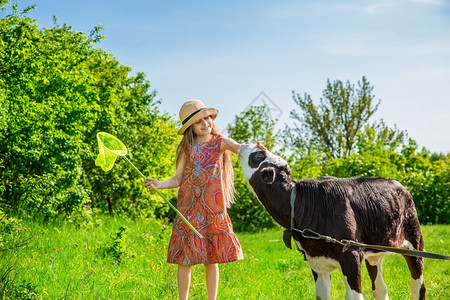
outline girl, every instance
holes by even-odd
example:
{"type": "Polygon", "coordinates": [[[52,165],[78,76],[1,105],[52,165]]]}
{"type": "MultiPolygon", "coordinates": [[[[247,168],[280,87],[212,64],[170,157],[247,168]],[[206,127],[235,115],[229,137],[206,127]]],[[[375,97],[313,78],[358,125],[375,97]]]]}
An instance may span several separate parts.
{"type": "Polygon", "coordinates": [[[243,258],[242,250],[239,242],[233,231],[232,225],[226,209],[234,202],[234,180],[230,152],[238,153],[240,145],[231,139],[222,136],[215,126],[213,121],[218,114],[218,110],[214,108],[207,108],[200,100],[190,100],[183,104],[179,113],[183,125],[177,133],[183,136],[176,153],[176,175],[164,181],[149,178],[145,180],[147,187],[152,190],[151,183],[158,189],[166,189],[179,187],[177,208],[201,234],[203,239],[199,238],[177,215],[175,220],[169,245],[167,261],[178,265],[177,275],[179,295],[179,299],[188,299],[192,265],[205,264],[206,282],[208,299],[216,299],[219,279],[219,273],[218,264],[239,260],[243,258]]]}

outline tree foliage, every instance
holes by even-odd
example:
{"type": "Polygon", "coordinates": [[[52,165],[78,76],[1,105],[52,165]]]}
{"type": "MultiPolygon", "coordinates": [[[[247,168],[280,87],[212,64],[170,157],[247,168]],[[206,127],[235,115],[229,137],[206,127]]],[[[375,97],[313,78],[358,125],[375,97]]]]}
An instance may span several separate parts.
{"type": "Polygon", "coordinates": [[[407,135],[406,131],[388,127],[382,119],[369,124],[369,118],[376,110],[380,102],[373,105],[372,88],[363,76],[362,83],[358,83],[359,88],[355,89],[349,82],[344,86],[341,81],[327,82],[327,87],[319,105],[314,105],[310,96],[306,94],[304,98],[298,96],[293,100],[301,108],[302,114],[295,111],[291,112],[291,116],[301,124],[292,128],[288,127],[280,134],[282,143],[293,146],[290,152],[285,152],[294,178],[298,179],[328,175],[339,177],[368,176],[380,176],[397,180],[407,187],[414,198],[420,221],[424,223],[450,223],[450,189],[448,155],[440,154],[431,154],[425,149],[418,151],[416,142],[407,135]]]}
{"type": "Polygon", "coordinates": [[[385,144],[385,139],[376,136],[384,136],[381,131],[377,133],[368,129],[358,136],[358,152],[346,157],[331,159],[324,166],[323,175],[330,175],[338,177],[369,176],[380,176],[396,180],[403,184],[410,192],[414,200],[420,221],[425,224],[450,223],[450,183],[449,179],[450,171],[450,154],[444,159],[433,161],[428,150],[417,151],[417,145],[414,140],[410,139],[399,148],[389,143],[385,144]]]}
{"type": "Polygon", "coordinates": [[[249,142],[255,143],[259,141],[270,150],[274,148],[276,142],[275,135],[275,129],[274,129],[276,120],[274,120],[270,117],[266,106],[253,106],[248,109],[235,116],[234,122],[227,127],[227,132],[231,138],[240,143],[249,142]]]}
{"type": "MultiPolygon", "coordinates": [[[[13,211],[33,216],[41,216],[48,220],[60,216],[83,219],[95,212],[124,213],[134,216],[170,217],[169,209],[156,194],[148,193],[139,174],[120,158],[110,172],[106,173],[94,165],[97,149],[96,132],[105,130],[121,139],[129,149],[129,158],[146,176],[162,179],[172,176],[175,168],[174,157],[179,138],[175,133],[177,124],[172,117],[160,111],[160,104],[144,73],[132,75],[129,67],[121,65],[115,58],[97,47],[102,38],[100,27],[96,27],[88,34],[73,31],[70,26],[55,24],[53,28],[40,29],[27,13],[34,7],[28,7],[20,11],[17,5],[9,6],[7,1],[0,1],[0,9],[5,16],[0,19],[0,211],[13,211]]],[[[450,158],[448,154],[432,154],[425,149],[418,151],[415,141],[407,137],[406,132],[387,126],[383,120],[368,123],[380,103],[374,103],[373,88],[364,76],[357,89],[347,81],[345,85],[340,81],[328,82],[320,103],[316,106],[309,95],[294,95],[294,101],[300,108],[301,112],[291,111],[291,117],[299,123],[280,132],[275,132],[275,121],[270,118],[265,107],[253,107],[237,116],[227,130],[229,136],[239,142],[261,142],[270,150],[286,158],[290,165],[293,179],[330,175],[342,177],[361,176],[382,176],[398,180],[408,188],[413,196],[422,223],[450,223],[450,158]]],[[[237,203],[229,210],[236,229],[255,230],[274,225],[273,221],[247,186],[237,158],[233,157],[237,203]]],[[[176,190],[164,191],[173,201],[176,197],[176,190]]]]}
{"type": "Polygon", "coordinates": [[[171,118],[160,113],[157,107],[159,103],[154,100],[155,95],[143,73],[131,76],[129,67],[121,65],[114,57],[95,46],[102,38],[99,33],[102,28],[94,28],[89,36],[72,30],[70,26],[57,24],[52,28],[39,29],[35,21],[27,16],[27,8],[21,13],[15,5],[10,14],[0,20],[0,141],[0,200],[2,204],[31,214],[48,217],[62,215],[86,215],[91,208],[132,210],[136,213],[149,202],[141,180],[124,164],[119,162],[111,172],[106,174],[93,165],[97,150],[96,132],[107,131],[119,137],[130,147],[131,156],[137,164],[156,175],[161,175],[169,169],[173,169],[173,165],[163,158],[160,164],[157,158],[163,156],[173,156],[175,136],[171,133],[175,126],[171,118]],[[161,142],[168,142],[163,147],[161,142]]]}
{"type": "Polygon", "coordinates": [[[358,81],[358,88],[356,88],[347,81],[345,85],[340,79],[332,82],[328,80],[327,85],[319,104],[315,105],[310,95],[305,93],[304,97],[294,93],[293,97],[294,101],[299,107],[303,114],[299,114],[296,110],[291,111],[291,117],[302,125],[294,127],[294,131],[303,142],[303,144],[311,144],[323,149],[329,158],[345,157],[354,152],[355,144],[357,135],[362,128],[366,125],[369,119],[376,111],[380,102],[374,104],[374,97],[372,93],[373,88],[364,76],[361,81],[358,81]]]}
{"type": "MultiPolygon", "coordinates": [[[[236,202],[229,211],[231,217],[235,228],[239,230],[244,230],[253,231],[263,227],[269,227],[274,225],[273,221],[269,214],[264,209],[257,198],[249,188],[244,177],[238,160],[234,157],[233,162],[235,173],[236,202]]],[[[233,124],[228,126],[227,131],[229,137],[240,143],[249,142],[255,143],[259,141],[270,150],[275,146],[275,135],[274,131],[275,121],[270,118],[266,106],[253,106],[236,116],[233,124]]]]}

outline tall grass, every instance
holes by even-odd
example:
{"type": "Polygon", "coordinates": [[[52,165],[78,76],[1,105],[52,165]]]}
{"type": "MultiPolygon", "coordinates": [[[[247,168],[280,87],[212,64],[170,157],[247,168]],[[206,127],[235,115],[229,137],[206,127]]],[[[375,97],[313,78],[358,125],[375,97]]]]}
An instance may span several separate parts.
{"type": "MultiPolygon", "coordinates": [[[[151,221],[140,220],[136,221],[107,217],[103,217],[89,226],[79,227],[69,223],[59,226],[44,226],[34,222],[23,223],[21,229],[31,232],[42,231],[26,246],[0,254],[0,270],[12,265],[12,271],[7,275],[16,289],[27,289],[32,291],[27,299],[177,299],[176,274],[176,266],[166,263],[167,247],[170,235],[170,227],[151,221]]],[[[314,281],[310,270],[299,252],[286,248],[282,241],[282,230],[277,228],[256,233],[238,233],[244,252],[244,260],[228,264],[220,265],[220,274],[219,299],[315,299],[314,281]]],[[[405,261],[400,255],[395,254],[385,258],[383,267],[385,279],[391,299],[410,299],[409,284],[409,275],[405,261]]],[[[426,259],[424,276],[427,287],[428,299],[450,299],[450,261],[426,259]]],[[[448,247],[450,232],[450,226],[422,226],[427,251],[449,254],[448,247]]],[[[204,282],[204,266],[194,266],[190,292],[191,299],[206,299],[206,288],[204,282]]],[[[345,287],[340,272],[332,272],[332,299],[343,299],[345,295],[345,287]]],[[[363,268],[363,298],[372,299],[371,285],[366,269],[363,268]]]]}

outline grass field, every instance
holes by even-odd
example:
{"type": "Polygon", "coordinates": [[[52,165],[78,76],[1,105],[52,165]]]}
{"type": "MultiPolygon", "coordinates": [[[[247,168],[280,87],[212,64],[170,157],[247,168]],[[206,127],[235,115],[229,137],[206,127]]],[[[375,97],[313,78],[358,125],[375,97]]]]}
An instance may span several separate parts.
{"type": "MultiPolygon", "coordinates": [[[[165,263],[167,246],[171,231],[170,227],[161,225],[153,221],[132,221],[106,217],[96,220],[91,226],[78,227],[69,223],[59,226],[44,226],[33,223],[22,223],[20,228],[30,233],[40,231],[27,246],[1,253],[0,279],[9,284],[24,299],[177,299],[176,276],[176,266],[165,263]],[[11,265],[11,272],[6,272],[11,265]]],[[[299,252],[286,248],[282,241],[282,230],[278,228],[256,233],[237,233],[244,251],[244,260],[220,266],[220,276],[219,299],[315,299],[314,284],[311,272],[299,252]]],[[[450,261],[425,259],[425,278],[428,299],[450,299],[450,261]]],[[[410,299],[409,284],[409,275],[406,264],[400,255],[393,254],[384,260],[384,275],[391,299],[410,299]]],[[[439,226],[423,226],[426,251],[449,254],[450,226],[439,226]]],[[[204,267],[200,265],[193,268],[192,280],[190,293],[191,299],[206,299],[206,288],[204,282],[204,267]]],[[[332,274],[332,299],[344,299],[345,289],[341,274],[335,270],[332,274]]],[[[363,298],[372,299],[371,286],[366,269],[363,267],[363,298]]]]}

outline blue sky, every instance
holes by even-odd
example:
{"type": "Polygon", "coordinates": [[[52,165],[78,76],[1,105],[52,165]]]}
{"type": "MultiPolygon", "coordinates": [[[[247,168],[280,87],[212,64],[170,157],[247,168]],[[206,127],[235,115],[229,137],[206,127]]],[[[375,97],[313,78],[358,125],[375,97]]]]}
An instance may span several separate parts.
{"type": "Polygon", "coordinates": [[[301,94],[308,93],[318,102],[328,79],[346,81],[356,84],[364,75],[374,87],[373,95],[382,102],[372,121],[382,119],[390,126],[404,130],[421,145],[434,152],[450,152],[450,0],[416,0],[284,1],[181,1],[53,0],[20,0],[20,6],[38,4],[31,14],[41,27],[52,27],[54,14],[60,23],[68,23],[74,30],[88,32],[99,23],[104,26],[103,34],[108,38],[98,46],[112,54],[124,65],[145,73],[162,101],[161,109],[177,116],[181,103],[190,99],[202,99],[207,105],[220,109],[217,125],[223,129],[263,91],[281,110],[278,123],[280,128],[292,123],[288,113],[297,107],[292,99],[292,91],[301,94]]]}

